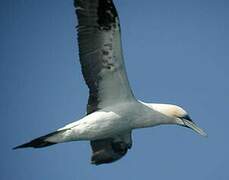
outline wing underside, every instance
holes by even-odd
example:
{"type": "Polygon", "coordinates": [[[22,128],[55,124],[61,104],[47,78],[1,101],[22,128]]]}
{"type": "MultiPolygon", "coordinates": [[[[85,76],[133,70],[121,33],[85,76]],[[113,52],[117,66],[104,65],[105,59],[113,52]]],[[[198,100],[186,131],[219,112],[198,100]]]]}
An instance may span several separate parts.
{"type": "MultiPolygon", "coordinates": [[[[79,53],[82,72],[87,85],[89,88],[89,96],[87,108],[87,114],[88,114],[121,101],[127,101],[133,99],[134,97],[128,82],[122,52],[119,20],[118,15],[112,0],[75,0],[74,3],[76,9],[76,13],[78,21],[78,27],[77,25],[78,35],[79,53]]],[[[91,160],[94,165],[113,162],[123,157],[131,146],[131,133],[128,133],[128,141],[125,140],[126,135],[120,135],[121,138],[110,138],[91,141],[91,146],[93,153],[91,160]]]]}
{"type": "Polygon", "coordinates": [[[87,85],[89,88],[89,99],[88,101],[87,112],[90,113],[120,101],[127,100],[134,97],[130,88],[125,69],[122,52],[120,34],[119,19],[114,5],[111,0],[75,0],[75,4],[78,21],[78,33],[79,53],[82,72],[87,85]]]}

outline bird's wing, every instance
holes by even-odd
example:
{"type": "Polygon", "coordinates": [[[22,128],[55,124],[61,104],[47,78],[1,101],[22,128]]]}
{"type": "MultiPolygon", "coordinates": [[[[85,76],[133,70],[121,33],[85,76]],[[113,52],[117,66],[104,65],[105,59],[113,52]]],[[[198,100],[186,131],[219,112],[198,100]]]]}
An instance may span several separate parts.
{"type": "Polygon", "coordinates": [[[128,149],[130,149],[132,145],[131,132],[128,132],[130,133],[120,135],[118,138],[110,138],[98,140],[91,141],[91,147],[93,152],[92,156],[91,161],[92,164],[99,165],[105,163],[110,163],[120,159],[121,158],[127,153],[128,149]]]}
{"type": "Polygon", "coordinates": [[[88,114],[97,110],[103,108],[121,101],[127,101],[134,98],[128,81],[123,58],[121,43],[119,19],[118,15],[112,0],[75,0],[74,3],[78,20],[78,35],[79,53],[82,72],[87,85],[89,88],[89,98],[87,108],[88,114]]]}

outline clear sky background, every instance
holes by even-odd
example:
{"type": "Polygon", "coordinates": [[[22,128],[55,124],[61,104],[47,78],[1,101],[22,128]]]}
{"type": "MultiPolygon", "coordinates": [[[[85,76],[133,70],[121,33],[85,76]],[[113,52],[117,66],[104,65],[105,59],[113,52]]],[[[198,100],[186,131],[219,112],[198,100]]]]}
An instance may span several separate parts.
{"type": "Polygon", "coordinates": [[[187,109],[194,121],[208,133],[208,138],[201,137],[189,129],[176,126],[163,126],[133,131],[133,137],[134,143],[132,148],[124,158],[112,164],[97,166],[90,165],[91,150],[88,142],[75,142],[57,145],[43,149],[30,149],[14,151],[11,148],[26,141],[54,130],[72,121],[79,119],[84,115],[88,96],[88,91],[81,74],[79,62],[75,28],[76,22],[72,0],[1,0],[0,5],[0,82],[1,146],[0,180],[44,180],[48,179],[63,180],[87,180],[94,179],[103,180],[130,179],[134,180],[145,179],[165,180],[170,179],[175,180],[229,180],[229,174],[229,130],[229,119],[228,115],[229,101],[229,1],[223,0],[114,0],[121,20],[124,55],[130,82],[137,98],[147,102],[159,102],[179,104],[187,109]]]}

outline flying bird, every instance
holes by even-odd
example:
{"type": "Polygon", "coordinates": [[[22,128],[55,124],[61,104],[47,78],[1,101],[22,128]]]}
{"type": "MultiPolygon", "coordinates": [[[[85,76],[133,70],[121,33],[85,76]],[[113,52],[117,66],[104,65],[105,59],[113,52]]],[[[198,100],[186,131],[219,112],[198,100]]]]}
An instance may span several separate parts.
{"type": "Polygon", "coordinates": [[[75,10],[78,21],[77,31],[78,33],[79,57],[83,76],[89,89],[89,97],[87,107],[87,113],[84,117],[61,128],[53,132],[35,139],[29,142],[16,147],[14,149],[31,147],[36,148],[40,148],[64,142],[86,140],[90,141],[92,152],[91,163],[96,165],[113,162],[123,157],[132,146],[132,130],[139,128],[151,127],[164,124],[174,124],[189,128],[206,137],[206,133],[195,124],[185,110],[181,107],[170,104],[145,103],[135,98],[130,86],[125,68],[122,51],[121,38],[119,19],[116,9],[112,0],[75,0],[74,3],[75,10]]]}

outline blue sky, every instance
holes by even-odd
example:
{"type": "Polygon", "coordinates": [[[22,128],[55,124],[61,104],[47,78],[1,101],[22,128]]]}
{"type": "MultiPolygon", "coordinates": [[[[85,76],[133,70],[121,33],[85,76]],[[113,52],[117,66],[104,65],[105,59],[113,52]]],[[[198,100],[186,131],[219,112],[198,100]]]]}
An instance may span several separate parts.
{"type": "Polygon", "coordinates": [[[44,179],[100,179],[152,179],[221,180],[229,180],[229,155],[228,131],[229,121],[228,116],[229,90],[229,50],[229,3],[225,0],[196,0],[190,1],[182,0],[140,0],[114,0],[121,20],[124,55],[129,79],[136,97],[147,102],[160,102],[177,104],[186,107],[194,121],[208,133],[209,137],[204,138],[185,128],[174,126],[163,126],[138,130],[133,133],[134,142],[133,147],[123,159],[110,165],[94,166],[89,164],[91,152],[88,142],[75,142],[63,144],[37,150],[32,149],[12,151],[12,147],[36,137],[45,134],[70,122],[80,118],[84,115],[88,92],[82,77],[78,60],[78,53],[75,30],[76,22],[72,1],[50,0],[41,1],[35,0],[9,0],[0,2],[0,82],[1,145],[0,179],[4,180],[29,179],[37,180],[44,179]]]}

